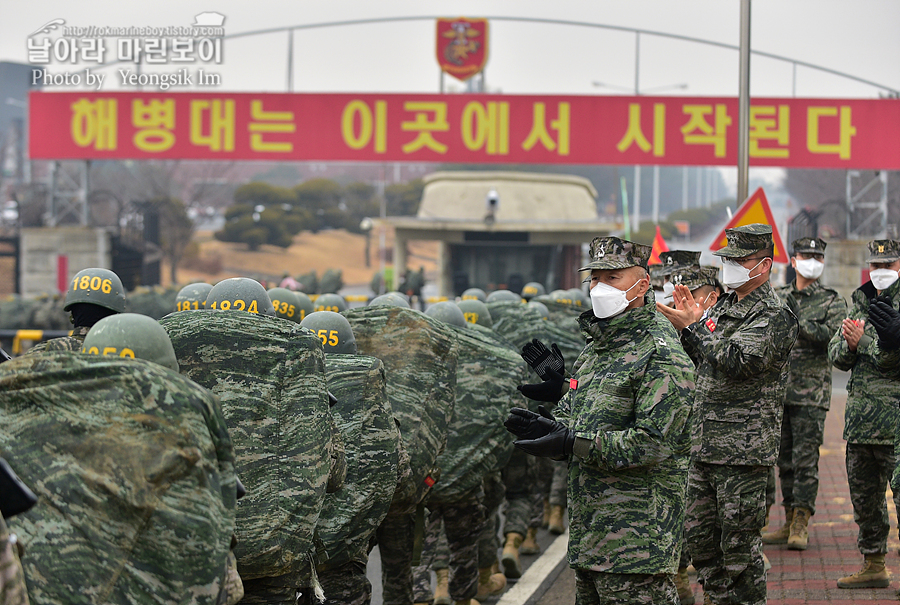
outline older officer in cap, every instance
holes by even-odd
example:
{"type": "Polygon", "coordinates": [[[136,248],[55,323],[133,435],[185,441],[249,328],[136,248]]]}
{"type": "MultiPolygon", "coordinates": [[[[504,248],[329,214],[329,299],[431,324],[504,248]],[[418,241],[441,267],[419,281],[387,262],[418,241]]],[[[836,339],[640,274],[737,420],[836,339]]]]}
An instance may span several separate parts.
{"type": "Polygon", "coordinates": [[[823,442],[824,424],[831,398],[832,369],[828,357],[828,342],[839,329],[847,311],[846,302],[837,291],[821,284],[819,279],[823,272],[826,242],[818,238],[799,238],[792,243],[793,254],[791,264],[797,272],[793,282],[778,289],[778,294],[798,318],[799,334],[790,358],[790,375],[785,401],[778,465],[786,521],[781,528],[763,535],[763,543],[786,544],[793,550],[805,550],[808,545],[808,521],[814,513],[819,481],[818,474],[819,448],[823,442]]]}
{"type": "MultiPolygon", "coordinates": [[[[854,518],[859,527],[857,546],[865,560],[862,569],[837,581],[839,588],[889,587],[890,577],[885,567],[885,557],[890,526],[885,493],[888,482],[895,469],[895,443],[900,415],[897,405],[900,394],[900,381],[881,374],[877,365],[879,334],[867,321],[870,308],[882,301],[896,308],[900,299],[900,282],[897,277],[900,266],[900,242],[893,240],[874,240],[868,243],[870,280],[852,293],[850,316],[842,321],[841,328],[831,339],[828,348],[829,359],[839,369],[851,372],[845,411],[843,436],[846,441],[846,465],[854,518]]],[[[898,488],[895,492],[895,505],[900,496],[898,488]]],[[[890,482],[900,488],[896,481],[890,482]]]]}
{"type": "Polygon", "coordinates": [[[766,584],[760,534],[765,522],[765,495],[768,470],[776,463],[790,353],[798,332],[797,320],[768,283],[773,257],[772,229],[769,225],[753,224],[726,230],[727,246],[714,253],[724,259],[723,283],[732,290],[712,307],[705,318],[687,286],[677,285],[674,292],[674,310],[657,303],[657,307],[681,332],[681,343],[697,365],[697,384],[693,413],[691,468],[689,474],[686,542],[708,602],[762,604],[766,603],[766,584]]]}
{"type": "Polygon", "coordinates": [[[652,248],[614,237],[594,238],[590,248],[591,262],[581,270],[590,270],[592,309],[577,318],[588,343],[574,365],[574,379],[564,380],[562,362],[545,374],[545,383],[520,387],[526,397],[559,404],[559,422],[543,409],[541,415],[516,407],[505,424],[518,438],[516,446],[532,455],[569,460],[568,495],[570,521],[568,560],[576,575],[577,604],[626,603],[677,603],[674,579],[682,533],[689,446],[689,421],[694,380],[693,364],[683,350],[671,325],[658,315],[648,297],[649,281],[646,265],[652,248]]]}

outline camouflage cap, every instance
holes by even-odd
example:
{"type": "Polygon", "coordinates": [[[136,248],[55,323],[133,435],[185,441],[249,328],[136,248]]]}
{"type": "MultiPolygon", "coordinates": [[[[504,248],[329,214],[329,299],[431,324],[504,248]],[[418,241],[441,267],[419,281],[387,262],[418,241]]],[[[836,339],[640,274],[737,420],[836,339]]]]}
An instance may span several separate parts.
{"type": "Polygon", "coordinates": [[[717,287],[718,268],[714,267],[695,267],[677,269],[672,273],[671,278],[672,283],[676,285],[685,285],[692,291],[702,286],[707,285],[717,287]]]}
{"type": "Polygon", "coordinates": [[[699,267],[701,252],[697,251],[681,250],[670,250],[672,251],[661,252],[659,256],[663,268],[662,276],[670,275],[677,270],[690,267],[699,267]]]}
{"type": "Polygon", "coordinates": [[[647,269],[652,247],[647,245],[632,242],[616,237],[595,237],[590,245],[590,262],[578,271],[585,271],[597,269],[622,269],[637,266],[647,269]]]}
{"type": "Polygon", "coordinates": [[[792,255],[795,255],[799,253],[824,255],[827,244],[825,241],[819,238],[811,238],[805,237],[794,240],[791,245],[792,255]]]}
{"type": "Polygon", "coordinates": [[[900,241],[887,240],[873,240],[867,244],[869,253],[869,257],[866,262],[869,263],[889,263],[900,259],[900,241]]]}
{"type": "Polygon", "coordinates": [[[657,290],[662,290],[664,285],[664,276],[665,267],[659,264],[649,265],[649,272],[651,287],[657,290]]]}
{"type": "Polygon", "coordinates": [[[729,258],[743,258],[765,249],[773,245],[772,227],[765,224],[754,223],[730,229],[726,229],[727,245],[713,253],[714,255],[729,258]]]}

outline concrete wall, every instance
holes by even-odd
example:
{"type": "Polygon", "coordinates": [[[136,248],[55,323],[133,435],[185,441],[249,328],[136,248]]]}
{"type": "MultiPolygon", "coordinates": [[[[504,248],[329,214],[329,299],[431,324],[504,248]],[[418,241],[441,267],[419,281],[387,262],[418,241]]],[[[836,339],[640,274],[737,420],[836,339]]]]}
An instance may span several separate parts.
{"type": "Polygon", "coordinates": [[[21,262],[20,293],[24,298],[41,294],[52,294],[57,292],[57,260],[59,255],[66,255],[68,259],[68,271],[67,282],[80,270],[91,267],[112,268],[110,239],[109,234],[102,228],[68,227],[56,228],[25,228],[21,230],[20,248],[21,262]]]}
{"type": "Polygon", "coordinates": [[[849,304],[852,292],[862,285],[862,271],[869,268],[865,261],[868,256],[867,240],[829,241],[826,250],[826,266],[821,280],[823,284],[838,290],[849,304]]]}

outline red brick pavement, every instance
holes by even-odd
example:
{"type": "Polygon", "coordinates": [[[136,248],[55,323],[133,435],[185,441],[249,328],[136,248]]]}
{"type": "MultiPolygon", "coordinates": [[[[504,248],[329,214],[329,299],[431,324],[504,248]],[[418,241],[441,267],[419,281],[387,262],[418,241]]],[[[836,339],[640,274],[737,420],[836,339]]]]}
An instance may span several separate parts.
{"type": "MultiPolygon", "coordinates": [[[[768,575],[768,605],[814,605],[835,603],[848,604],[860,602],[898,603],[896,592],[900,585],[900,559],[898,553],[897,515],[889,491],[888,499],[892,528],[888,546],[887,565],[893,576],[891,587],[884,589],[838,589],[836,579],[859,570],[863,560],[856,547],[857,526],[854,522],[847,481],[844,456],[845,446],[842,436],[845,393],[832,398],[832,407],[827,416],[819,468],[820,480],[816,514],[811,518],[809,548],[805,551],[793,551],[782,545],[765,545],[765,552],[773,566],[768,575]]],[[[785,522],[779,489],[769,527],[780,527],[785,522]]],[[[692,575],[696,603],[702,603],[702,590],[692,575]]]]}

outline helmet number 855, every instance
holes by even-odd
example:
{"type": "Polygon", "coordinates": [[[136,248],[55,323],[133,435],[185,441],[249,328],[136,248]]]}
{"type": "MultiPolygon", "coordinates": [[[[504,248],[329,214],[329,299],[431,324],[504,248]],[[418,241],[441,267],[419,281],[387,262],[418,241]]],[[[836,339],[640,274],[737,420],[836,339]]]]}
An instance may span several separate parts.
{"type": "Polygon", "coordinates": [[[323,345],[337,346],[339,342],[338,335],[338,331],[336,330],[319,329],[317,332],[318,337],[322,340],[323,345]]]}

